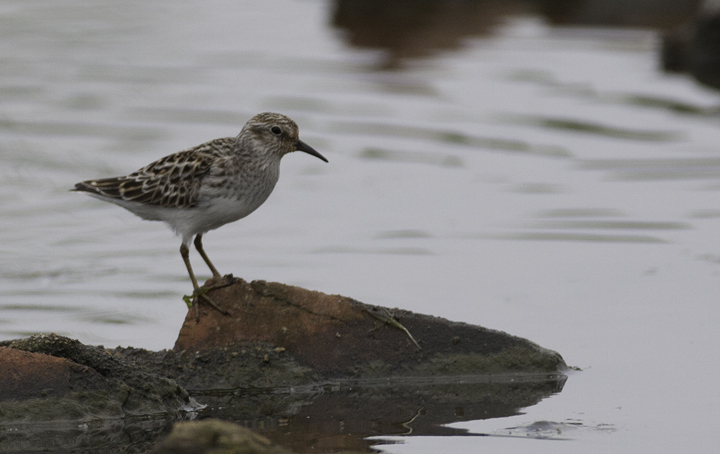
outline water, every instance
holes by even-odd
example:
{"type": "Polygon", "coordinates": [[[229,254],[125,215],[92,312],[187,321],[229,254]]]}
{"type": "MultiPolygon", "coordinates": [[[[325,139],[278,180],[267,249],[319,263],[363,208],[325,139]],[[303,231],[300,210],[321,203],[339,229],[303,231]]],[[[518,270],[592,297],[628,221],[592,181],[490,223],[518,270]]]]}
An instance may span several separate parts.
{"type": "MultiPolygon", "coordinates": [[[[336,5],[320,1],[230,2],[115,2],[108,5],[68,1],[5,2],[0,8],[0,309],[0,339],[52,331],[92,344],[171,348],[186,311],[181,297],[192,289],[178,250],[180,243],[162,224],[144,222],[121,209],[68,191],[77,180],[128,173],[160,157],[216,137],[234,135],[252,114],[268,110],[286,113],[300,124],[302,138],[330,159],[329,164],[299,153],[284,158],[281,180],[267,203],[250,217],[204,236],[206,249],[220,271],[245,278],[271,280],[504,330],[560,352],[568,363],[584,370],[571,374],[562,392],[512,417],[453,424],[488,437],[386,437],[378,441],[388,453],[483,452],[712,452],[719,400],[716,390],[720,276],[720,163],[719,94],[686,78],[658,72],[658,34],[651,29],[550,27],[540,15],[501,12],[475,33],[453,29],[449,41],[422,53],[416,40],[391,52],[367,47],[355,25],[332,26],[336,5]]],[[[200,275],[208,275],[198,255],[190,255],[200,275]]]]}

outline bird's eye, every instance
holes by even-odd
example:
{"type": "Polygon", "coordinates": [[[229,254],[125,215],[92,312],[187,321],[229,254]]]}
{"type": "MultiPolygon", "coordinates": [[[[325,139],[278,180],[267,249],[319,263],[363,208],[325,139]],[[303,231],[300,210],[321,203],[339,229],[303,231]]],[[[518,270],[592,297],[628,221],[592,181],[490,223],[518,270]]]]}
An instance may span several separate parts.
{"type": "Polygon", "coordinates": [[[280,135],[282,132],[281,128],[277,126],[272,126],[271,128],[271,132],[276,135],[280,135]]]}

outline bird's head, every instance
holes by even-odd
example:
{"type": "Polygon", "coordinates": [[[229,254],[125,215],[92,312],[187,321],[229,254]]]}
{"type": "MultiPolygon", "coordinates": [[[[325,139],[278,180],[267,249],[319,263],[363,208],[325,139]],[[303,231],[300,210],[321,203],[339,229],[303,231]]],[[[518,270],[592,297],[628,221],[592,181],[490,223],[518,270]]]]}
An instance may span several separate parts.
{"type": "Polygon", "coordinates": [[[299,139],[299,129],[296,123],[288,117],[281,114],[265,112],[256,115],[248,121],[242,129],[238,137],[239,141],[254,150],[263,150],[270,154],[279,158],[291,152],[303,151],[328,163],[327,159],[314,149],[299,139]]]}

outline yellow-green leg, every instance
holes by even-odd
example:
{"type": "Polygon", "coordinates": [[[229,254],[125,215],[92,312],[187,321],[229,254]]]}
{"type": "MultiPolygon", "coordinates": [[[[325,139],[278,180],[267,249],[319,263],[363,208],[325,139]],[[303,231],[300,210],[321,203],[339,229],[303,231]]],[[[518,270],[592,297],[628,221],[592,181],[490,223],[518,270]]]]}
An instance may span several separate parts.
{"type": "MultiPolygon", "coordinates": [[[[216,303],[205,294],[210,289],[203,287],[201,288],[198,283],[191,266],[189,258],[189,250],[183,242],[180,248],[180,252],[187,269],[193,285],[194,290],[192,296],[192,301],[189,296],[187,299],[184,298],[186,302],[190,300],[195,307],[196,315],[196,320],[199,320],[199,310],[196,301],[199,298],[203,298],[213,307],[224,315],[229,315],[229,312],[220,308],[216,303]]],[[[211,265],[203,251],[201,254],[208,264],[211,265]]],[[[214,266],[211,266],[211,270],[219,276],[214,266]]],[[[196,247],[201,242],[196,240],[196,247]]],[[[202,251],[202,247],[201,245],[198,252],[202,251]]]]}
{"type": "Polygon", "coordinates": [[[214,278],[221,278],[222,276],[212,263],[203,248],[202,241],[202,233],[195,236],[194,244],[197,250],[205,262],[208,266],[212,273],[214,278]]]}

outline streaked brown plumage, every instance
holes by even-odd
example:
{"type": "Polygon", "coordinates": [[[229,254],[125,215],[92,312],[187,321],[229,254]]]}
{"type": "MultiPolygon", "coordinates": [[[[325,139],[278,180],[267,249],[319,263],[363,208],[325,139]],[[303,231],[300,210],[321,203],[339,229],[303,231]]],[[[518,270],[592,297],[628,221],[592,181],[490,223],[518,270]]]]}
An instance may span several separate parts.
{"type": "Polygon", "coordinates": [[[162,158],[126,176],[84,181],[76,184],[74,190],[85,192],[101,200],[118,204],[144,219],[164,221],[182,238],[181,253],[197,295],[199,288],[189,261],[188,248],[192,241],[216,278],[222,277],[202,249],[202,235],[227,223],[236,221],[248,215],[264,203],[278,181],[280,161],[285,154],[298,150],[303,151],[327,162],[322,155],[299,139],[299,130],[294,121],[284,115],[273,113],[260,113],[246,123],[237,137],[220,138],[162,158]]]}

